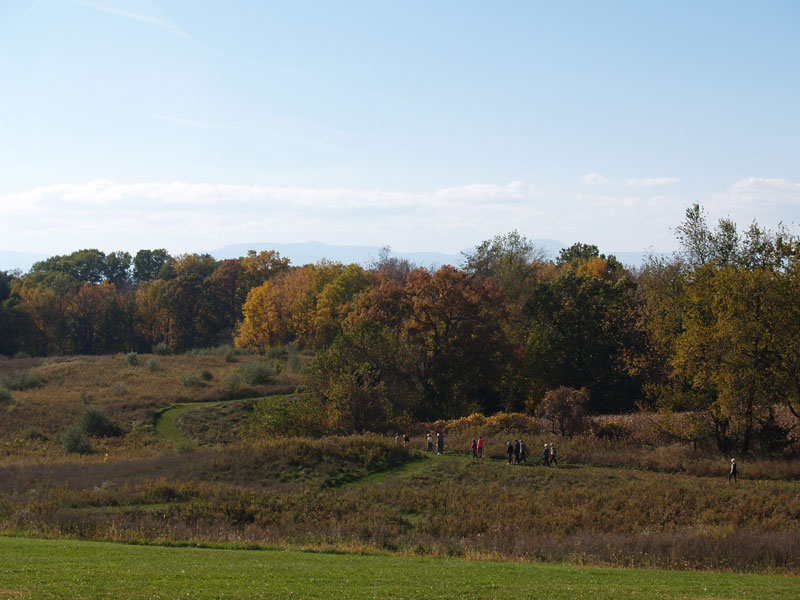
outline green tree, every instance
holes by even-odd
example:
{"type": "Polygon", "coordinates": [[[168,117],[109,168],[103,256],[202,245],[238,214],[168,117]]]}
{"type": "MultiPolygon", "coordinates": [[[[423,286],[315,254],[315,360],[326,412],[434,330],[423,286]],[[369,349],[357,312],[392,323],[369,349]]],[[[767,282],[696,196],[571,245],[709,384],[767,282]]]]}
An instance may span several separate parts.
{"type": "Polygon", "coordinates": [[[387,327],[369,319],[362,319],[348,326],[336,338],[330,347],[317,357],[309,370],[307,393],[309,404],[323,406],[327,431],[342,432],[386,431],[411,404],[414,393],[412,380],[407,376],[407,350],[392,331],[387,327]]]}
{"type": "Polygon", "coordinates": [[[670,357],[665,361],[673,387],[662,386],[658,405],[668,410],[692,409],[707,416],[712,425],[712,433],[720,450],[726,453],[736,448],[747,453],[757,438],[773,427],[775,403],[784,402],[797,416],[799,391],[796,373],[800,372],[798,345],[800,330],[797,291],[798,240],[781,229],[775,233],[763,230],[754,224],[740,237],[733,222],[722,220],[714,230],[709,229],[702,209],[696,205],[687,210],[685,221],[677,230],[682,252],[674,266],[669,270],[672,283],[661,288],[651,287],[644,312],[655,317],[650,320],[650,334],[656,348],[670,357]],[[674,304],[680,307],[678,316],[674,304]]]}
{"type": "Polygon", "coordinates": [[[136,282],[142,282],[151,281],[159,278],[162,268],[170,262],[171,258],[168,252],[164,249],[148,250],[150,249],[141,249],[136,254],[132,261],[133,267],[133,277],[136,282]]]}

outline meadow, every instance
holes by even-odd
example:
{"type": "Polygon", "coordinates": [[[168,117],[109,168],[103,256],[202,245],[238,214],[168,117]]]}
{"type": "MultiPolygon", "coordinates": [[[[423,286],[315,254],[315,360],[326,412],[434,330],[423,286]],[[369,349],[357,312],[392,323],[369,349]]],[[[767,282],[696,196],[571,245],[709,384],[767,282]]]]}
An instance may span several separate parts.
{"type": "Polygon", "coordinates": [[[396,444],[393,435],[372,434],[311,438],[266,436],[251,415],[262,397],[293,393],[303,381],[286,358],[210,350],[182,355],[81,357],[0,361],[0,376],[37,383],[12,391],[11,403],[0,408],[0,534],[58,540],[86,540],[235,549],[276,549],[427,558],[504,561],[558,565],[718,571],[728,573],[795,574],[800,571],[800,461],[756,456],[742,459],[740,482],[730,485],[725,476],[727,457],[662,438],[649,417],[597,421],[587,434],[570,438],[552,435],[542,421],[523,415],[474,416],[458,420],[410,426],[411,443],[396,444]],[[90,436],[91,450],[83,454],[66,451],[62,431],[81,422],[89,408],[106,414],[113,436],[90,436]],[[525,438],[530,454],[525,464],[507,465],[504,449],[508,439],[525,438]],[[442,457],[424,452],[424,432],[441,429],[447,442],[442,457]],[[559,449],[559,467],[541,466],[538,453],[544,442],[555,442],[559,449]],[[476,435],[484,436],[487,456],[477,461],[465,450],[476,435]],[[249,375],[266,369],[272,374],[260,380],[249,375]]]}
{"type": "Polygon", "coordinates": [[[389,599],[514,599],[529,598],[617,600],[623,598],[685,599],[792,600],[797,597],[800,582],[794,577],[608,568],[385,555],[352,555],[279,550],[261,551],[141,546],[58,540],[40,540],[0,537],[0,600],[23,599],[82,598],[89,600],[111,597],[120,600],[144,598],[161,599],[312,598],[389,599]]]}

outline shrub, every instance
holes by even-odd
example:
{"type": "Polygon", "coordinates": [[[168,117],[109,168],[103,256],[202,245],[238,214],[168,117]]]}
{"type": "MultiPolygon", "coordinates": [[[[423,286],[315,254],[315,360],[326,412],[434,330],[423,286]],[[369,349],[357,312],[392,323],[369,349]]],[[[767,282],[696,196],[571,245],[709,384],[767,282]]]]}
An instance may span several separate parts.
{"type": "Polygon", "coordinates": [[[276,347],[274,348],[270,348],[266,353],[268,358],[275,359],[286,359],[288,355],[287,349],[284,347],[276,347]]]}
{"type": "Polygon", "coordinates": [[[24,370],[0,376],[0,386],[12,391],[22,391],[40,386],[44,383],[39,375],[24,370]]]}
{"type": "Polygon", "coordinates": [[[243,381],[251,386],[269,384],[274,374],[274,368],[267,363],[260,361],[254,361],[242,365],[240,369],[240,374],[243,381]]]}
{"type": "Polygon", "coordinates": [[[205,369],[199,373],[200,380],[205,381],[210,381],[214,378],[212,374],[209,370],[205,369]]]}
{"type": "Polygon", "coordinates": [[[117,396],[124,396],[128,395],[130,390],[127,385],[123,382],[115,382],[113,386],[113,394],[117,396]]]}
{"type": "Polygon", "coordinates": [[[588,394],[585,389],[575,390],[577,389],[562,386],[547,393],[537,412],[538,415],[551,421],[551,432],[572,436],[584,430],[586,411],[589,400],[588,394]]]}
{"type": "Polygon", "coordinates": [[[590,434],[599,439],[606,439],[614,441],[618,441],[623,439],[629,437],[630,433],[626,425],[623,423],[611,420],[603,422],[595,420],[589,423],[588,430],[590,434]]]}
{"type": "Polygon", "coordinates": [[[190,440],[182,440],[178,445],[178,449],[179,453],[188,453],[193,451],[196,449],[196,445],[190,440]]]}
{"type": "Polygon", "coordinates": [[[301,435],[318,436],[324,434],[326,429],[325,408],[313,398],[294,396],[270,396],[255,402],[253,410],[253,415],[256,422],[267,432],[274,435],[301,435]]]}
{"type": "Polygon", "coordinates": [[[181,376],[181,381],[184,386],[188,388],[193,387],[197,387],[203,384],[200,377],[196,372],[191,372],[193,373],[188,373],[181,376]]]}
{"type": "Polygon", "coordinates": [[[146,365],[150,372],[157,372],[163,368],[159,359],[155,357],[151,357],[147,360],[146,365]]]}
{"type": "Polygon", "coordinates": [[[492,430],[507,432],[524,432],[532,434],[540,433],[540,425],[535,418],[525,414],[519,413],[498,413],[486,419],[486,426],[492,430]]]}
{"type": "Polygon", "coordinates": [[[32,441],[47,441],[49,438],[36,428],[34,427],[27,427],[25,430],[23,435],[24,439],[32,441]]]}
{"type": "Polygon", "coordinates": [[[11,400],[11,394],[9,390],[3,387],[0,387],[0,406],[10,404],[11,400]]]}
{"type": "Polygon", "coordinates": [[[169,355],[172,353],[172,349],[164,342],[160,342],[154,346],[152,350],[153,350],[153,354],[165,356],[165,355],[169,355]]]}
{"type": "Polygon", "coordinates": [[[126,354],[125,358],[125,362],[130,366],[136,366],[139,364],[138,355],[136,352],[130,352],[126,354]]]}
{"type": "Polygon", "coordinates": [[[287,361],[287,367],[290,373],[300,373],[302,370],[302,362],[300,358],[299,354],[289,354],[287,361]]]}
{"type": "Polygon", "coordinates": [[[242,379],[240,375],[234,373],[229,375],[224,378],[223,383],[223,387],[229,394],[233,394],[237,393],[240,389],[242,384],[242,379]]]}
{"type": "Polygon", "coordinates": [[[117,437],[123,434],[121,428],[110,419],[101,408],[94,406],[89,406],[84,409],[82,416],[81,427],[83,432],[88,435],[95,437],[117,437]]]}
{"type": "Polygon", "coordinates": [[[61,436],[61,442],[63,449],[70,453],[87,454],[92,452],[92,445],[90,440],[84,431],[82,426],[78,425],[74,425],[64,430],[61,436]]]}
{"type": "Polygon", "coordinates": [[[13,356],[14,359],[30,359],[31,355],[29,353],[22,351],[16,352],[13,356]]]}

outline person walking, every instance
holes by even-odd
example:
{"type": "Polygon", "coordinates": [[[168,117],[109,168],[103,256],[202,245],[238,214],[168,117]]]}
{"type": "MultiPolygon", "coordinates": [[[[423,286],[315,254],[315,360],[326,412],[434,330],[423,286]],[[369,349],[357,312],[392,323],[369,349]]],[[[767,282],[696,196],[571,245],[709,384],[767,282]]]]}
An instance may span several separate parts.
{"type": "Polygon", "coordinates": [[[737,466],[736,462],[734,458],[732,458],[731,463],[728,481],[730,483],[732,479],[734,483],[737,483],[737,466]]]}
{"type": "Polygon", "coordinates": [[[520,440],[520,462],[527,462],[526,457],[527,452],[527,448],[525,442],[522,440],[520,440]]]}
{"type": "Polygon", "coordinates": [[[545,442],[544,447],[542,454],[543,462],[544,466],[549,466],[550,453],[549,450],[547,442],[546,444],[545,442]]]}
{"type": "Polygon", "coordinates": [[[426,437],[427,447],[426,451],[428,452],[432,452],[433,450],[433,438],[431,433],[429,432],[426,437]]]}
{"type": "Polygon", "coordinates": [[[477,440],[473,439],[470,448],[472,455],[473,459],[477,459],[478,457],[477,444],[477,440]]]}
{"type": "Polygon", "coordinates": [[[556,448],[554,443],[550,443],[550,463],[551,467],[554,463],[556,467],[558,466],[557,459],[556,448]]]}
{"type": "Polygon", "coordinates": [[[443,453],[444,445],[444,437],[442,433],[438,432],[437,433],[437,454],[440,455],[443,453]]]}
{"type": "Polygon", "coordinates": [[[407,433],[403,435],[403,441],[406,446],[409,444],[410,439],[407,433]]]}
{"type": "Polygon", "coordinates": [[[515,464],[519,464],[520,460],[520,443],[518,439],[515,439],[514,442],[513,450],[514,456],[514,462],[515,464]]]}
{"type": "Polygon", "coordinates": [[[482,438],[480,435],[477,441],[477,457],[482,459],[484,443],[482,438]]]}
{"type": "Polygon", "coordinates": [[[513,456],[513,445],[511,441],[510,440],[507,444],[507,450],[508,464],[512,464],[513,456]]]}

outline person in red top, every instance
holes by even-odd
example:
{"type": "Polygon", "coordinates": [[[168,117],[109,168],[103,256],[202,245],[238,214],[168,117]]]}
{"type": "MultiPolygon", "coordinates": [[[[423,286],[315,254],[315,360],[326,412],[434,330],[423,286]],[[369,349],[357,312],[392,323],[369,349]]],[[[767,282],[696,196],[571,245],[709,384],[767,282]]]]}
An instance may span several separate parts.
{"type": "Polygon", "coordinates": [[[480,435],[477,441],[477,456],[478,458],[482,458],[484,445],[483,440],[481,436],[480,435]]]}

